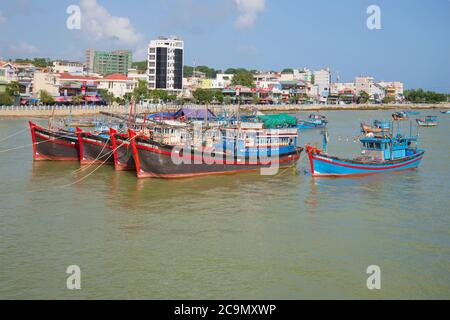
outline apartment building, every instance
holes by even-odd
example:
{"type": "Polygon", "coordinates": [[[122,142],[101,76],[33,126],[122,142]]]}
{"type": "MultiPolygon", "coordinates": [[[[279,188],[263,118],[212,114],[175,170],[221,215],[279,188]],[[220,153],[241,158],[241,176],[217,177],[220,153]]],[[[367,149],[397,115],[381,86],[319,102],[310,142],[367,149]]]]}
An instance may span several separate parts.
{"type": "Polygon", "coordinates": [[[148,83],[149,89],[158,89],[167,90],[173,92],[180,92],[183,88],[183,65],[184,43],[180,38],[174,37],[160,37],[156,40],[152,40],[149,45],[148,50],[148,83]]]}

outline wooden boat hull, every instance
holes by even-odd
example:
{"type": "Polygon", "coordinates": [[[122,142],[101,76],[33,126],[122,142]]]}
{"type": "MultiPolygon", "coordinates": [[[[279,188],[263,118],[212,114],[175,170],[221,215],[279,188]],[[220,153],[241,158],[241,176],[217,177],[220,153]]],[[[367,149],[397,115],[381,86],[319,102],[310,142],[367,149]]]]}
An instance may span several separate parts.
{"type": "Polygon", "coordinates": [[[362,123],[361,126],[362,131],[365,133],[381,133],[385,131],[384,129],[375,127],[362,123]]]}
{"type": "Polygon", "coordinates": [[[419,151],[415,154],[401,159],[386,161],[382,163],[371,163],[354,160],[343,159],[326,155],[318,154],[312,148],[307,148],[307,152],[309,158],[312,176],[317,177],[341,177],[360,176],[376,174],[403,170],[414,169],[418,167],[423,159],[424,151],[419,151]]]}
{"type": "MultiPolygon", "coordinates": [[[[257,171],[263,168],[269,168],[271,164],[262,164],[259,160],[253,164],[246,158],[236,158],[229,160],[222,158],[208,158],[204,155],[188,154],[184,154],[180,156],[184,163],[180,164],[175,164],[171,156],[175,147],[158,143],[147,138],[137,137],[131,132],[132,142],[133,156],[135,163],[138,178],[164,178],[168,179],[223,174],[231,174],[243,172],[257,171]]],[[[302,148],[298,148],[294,152],[277,157],[277,159],[272,161],[273,164],[277,163],[280,168],[295,166],[300,157],[302,148]]]]}
{"type": "Polygon", "coordinates": [[[122,134],[118,132],[112,128],[110,128],[110,135],[113,148],[113,158],[114,162],[115,170],[120,171],[135,171],[135,163],[133,157],[133,152],[132,147],[127,134],[122,134]]]}
{"type": "Polygon", "coordinates": [[[113,147],[110,139],[105,139],[104,137],[86,132],[83,132],[81,129],[77,128],[77,133],[79,145],[79,156],[81,165],[102,164],[114,164],[113,155],[113,147]]]}
{"type": "Polygon", "coordinates": [[[30,121],[29,123],[33,145],[33,159],[36,161],[79,161],[79,152],[78,139],[76,134],[63,131],[59,131],[43,128],[30,121]]]}

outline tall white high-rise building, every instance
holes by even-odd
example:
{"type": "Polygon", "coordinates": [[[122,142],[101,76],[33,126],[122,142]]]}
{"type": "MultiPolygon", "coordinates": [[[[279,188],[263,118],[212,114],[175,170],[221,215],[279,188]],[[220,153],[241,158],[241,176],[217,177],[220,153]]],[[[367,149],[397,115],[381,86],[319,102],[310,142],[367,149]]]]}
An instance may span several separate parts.
{"type": "Polygon", "coordinates": [[[181,91],[183,88],[183,63],[184,43],[180,38],[174,37],[160,37],[156,40],[152,40],[149,45],[148,50],[148,68],[147,72],[149,89],[159,89],[171,91],[181,91]]]}
{"type": "Polygon", "coordinates": [[[331,79],[331,77],[330,68],[314,71],[314,84],[319,87],[318,88],[319,94],[321,96],[328,96],[330,87],[331,79]]]}

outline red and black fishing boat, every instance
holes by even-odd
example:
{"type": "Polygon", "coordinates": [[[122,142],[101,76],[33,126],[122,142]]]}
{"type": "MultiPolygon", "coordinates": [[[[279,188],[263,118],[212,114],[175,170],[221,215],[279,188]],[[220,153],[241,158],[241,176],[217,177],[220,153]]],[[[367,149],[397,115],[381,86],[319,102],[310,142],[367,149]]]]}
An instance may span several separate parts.
{"type": "Polygon", "coordinates": [[[94,133],[86,132],[77,127],[77,133],[79,145],[79,157],[81,165],[100,164],[114,164],[113,151],[113,145],[109,135],[102,133],[94,133]]]}
{"type": "Polygon", "coordinates": [[[49,129],[41,127],[30,121],[29,122],[33,146],[33,156],[34,160],[73,161],[79,161],[79,151],[78,138],[76,133],[61,129],[49,129]]]}
{"type": "Polygon", "coordinates": [[[110,137],[113,149],[113,157],[115,168],[115,170],[120,171],[130,171],[135,170],[135,163],[133,157],[133,153],[131,144],[128,133],[125,134],[117,132],[114,128],[110,128],[110,137]]]}
{"type": "Polygon", "coordinates": [[[156,141],[149,136],[139,135],[130,128],[129,132],[137,174],[137,178],[181,178],[210,175],[215,174],[230,174],[242,172],[258,171],[264,168],[269,168],[275,166],[282,168],[294,166],[299,159],[303,148],[299,147],[294,147],[291,152],[282,154],[268,161],[259,156],[255,159],[247,155],[241,156],[234,155],[230,158],[225,152],[220,155],[213,152],[206,152],[201,148],[192,148],[189,153],[173,145],[166,144],[156,141]],[[175,163],[172,158],[172,154],[176,154],[181,163],[175,163]]]}

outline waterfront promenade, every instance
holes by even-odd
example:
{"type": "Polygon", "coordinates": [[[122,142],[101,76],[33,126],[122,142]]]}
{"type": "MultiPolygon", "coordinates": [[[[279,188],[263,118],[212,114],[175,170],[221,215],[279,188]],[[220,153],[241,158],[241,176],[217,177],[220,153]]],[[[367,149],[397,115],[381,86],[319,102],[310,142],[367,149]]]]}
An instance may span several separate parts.
{"type": "MultiPolygon", "coordinates": [[[[107,106],[0,106],[0,117],[38,117],[63,116],[88,116],[97,115],[103,112],[107,112],[125,114],[129,112],[129,106],[113,105],[107,106]]],[[[258,110],[262,112],[289,112],[312,111],[355,110],[378,110],[401,109],[450,109],[450,103],[444,104],[355,104],[343,105],[329,104],[275,105],[242,105],[240,110],[249,111],[258,110]]],[[[152,113],[162,111],[175,111],[179,109],[179,105],[155,105],[146,106],[136,105],[135,112],[140,113],[152,113]]],[[[236,111],[238,105],[211,105],[207,107],[218,114],[225,110],[232,113],[236,111]]],[[[205,108],[205,105],[195,105],[195,107],[201,108],[205,108]]]]}

